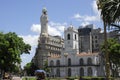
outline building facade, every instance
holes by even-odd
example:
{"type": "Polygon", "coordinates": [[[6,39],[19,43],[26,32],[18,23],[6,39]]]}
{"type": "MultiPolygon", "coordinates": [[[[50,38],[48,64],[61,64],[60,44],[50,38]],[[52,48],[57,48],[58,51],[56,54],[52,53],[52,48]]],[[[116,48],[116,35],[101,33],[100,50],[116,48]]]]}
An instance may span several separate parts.
{"type": "Polygon", "coordinates": [[[48,18],[47,11],[45,8],[42,10],[42,14],[40,18],[41,27],[41,31],[40,36],[38,42],[38,46],[36,49],[36,51],[33,61],[37,67],[38,66],[41,70],[44,66],[44,61],[48,61],[48,66],[50,70],[50,76],[62,77],[71,76],[105,76],[105,65],[102,58],[100,48],[101,43],[103,43],[104,39],[103,33],[102,33],[100,28],[96,29],[94,29],[92,24],[86,26],[81,28],[81,27],[77,29],[72,25],[71,25],[67,28],[64,29],[64,39],[59,36],[53,36],[48,34],[48,18]]]}
{"type": "Polygon", "coordinates": [[[53,56],[48,58],[48,65],[50,69],[50,75],[53,76],[60,77],[81,76],[104,76],[104,71],[103,67],[100,62],[101,62],[100,59],[101,61],[100,57],[99,52],[95,53],[87,52],[79,52],[79,46],[78,31],[76,28],[75,30],[73,26],[71,26],[66,29],[65,28],[64,35],[64,43],[65,47],[63,51],[62,49],[61,55],[57,56],[53,56]]]}
{"type": "Polygon", "coordinates": [[[94,25],[93,27],[93,24],[89,24],[91,25],[87,25],[83,27],[79,27],[78,31],[79,35],[79,44],[80,48],[79,46],[79,52],[99,52],[100,50],[100,46],[102,42],[103,44],[104,37],[102,32],[101,34],[101,29],[100,28],[96,29],[93,29],[94,25]]]}

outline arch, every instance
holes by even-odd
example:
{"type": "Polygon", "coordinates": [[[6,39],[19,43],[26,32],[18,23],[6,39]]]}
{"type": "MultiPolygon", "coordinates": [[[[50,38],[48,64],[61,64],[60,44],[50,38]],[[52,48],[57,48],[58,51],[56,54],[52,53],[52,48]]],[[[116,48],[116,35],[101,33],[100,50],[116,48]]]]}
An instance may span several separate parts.
{"type": "Polygon", "coordinates": [[[67,40],[70,40],[70,34],[67,34],[67,40]]]}
{"type": "Polygon", "coordinates": [[[50,62],[50,66],[54,66],[54,61],[52,59],[50,62]]]}
{"type": "Polygon", "coordinates": [[[60,77],[60,69],[58,67],[56,70],[56,77],[60,77]]]}
{"type": "Polygon", "coordinates": [[[71,58],[68,58],[68,66],[71,66],[71,58]]]}
{"type": "Polygon", "coordinates": [[[90,65],[92,65],[92,59],[90,58],[87,59],[87,64],[90,65]]]}
{"type": "Polygon", "coordinates": [[[72,76],[71,75],[71,68],[68,68],[68,77],[72,76]]]}
{"type": "Polygon", "coordinates": [[[92,69],[91,67],[90,67],[89,66],[87,70],[88,76],[92,76],[92,72],[93,74],[92,69]]]}
{"type": "Polygon", "coordinates": [[[56,66],[60,66],[60,60],[57,60],[56,62],[56,66]]]}
{"type": "Polygon", "coordinates": [[[81,65],[84,65],[84,61],[82,57],[79,61],[80,66],[81,65]]]}
{"type": "Polygon", "coordinates": [[[80,68],[79,72],[80,74],[80,76],[84,76],[84,68],[80,68]]]}

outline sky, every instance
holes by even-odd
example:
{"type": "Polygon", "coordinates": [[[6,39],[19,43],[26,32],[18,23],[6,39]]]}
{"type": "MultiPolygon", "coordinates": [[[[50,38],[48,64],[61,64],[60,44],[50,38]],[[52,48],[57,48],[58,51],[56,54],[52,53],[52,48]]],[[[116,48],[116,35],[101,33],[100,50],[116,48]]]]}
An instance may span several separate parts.
{"type": "Polygon", "coordinates": [[[49,21],[48,26],[48,33],[51,35],[58,35],[63,37],[64,29],[65,28],[69,27],[72,24],[76,29],[80,27],[80,26],[84,26],[88,24],[93,24],[94,26],[94,28],[103,28],[102,25],[102,21],[100,17],[100,13],[97,9],[96,0],[0,0],[0,31],[4,32],[5,33],[10,32],[14,32],[18,35],[23,38],[25,43],[30,44],[32,47],[30,54],[25,54],[21,55],[22,61],[21,66],[22,64],[22,68],[26,63],[30,62],[33,57],[35,53],[35,50],[37,46],[38,42],[38,38],[40,34],[41,30],[40,19],[41,13],[42,15],[42,9],[45,7],[47,9],[48,13],[48,17],[49,21]]]}

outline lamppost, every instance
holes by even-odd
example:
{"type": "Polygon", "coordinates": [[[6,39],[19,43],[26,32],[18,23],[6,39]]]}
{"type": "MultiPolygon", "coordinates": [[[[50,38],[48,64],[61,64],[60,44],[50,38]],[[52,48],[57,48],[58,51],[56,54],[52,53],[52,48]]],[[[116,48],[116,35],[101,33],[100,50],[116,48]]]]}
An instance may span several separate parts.
{"type": "Polygon", "coordinates": [[[66,70],[65,68],[66,72],[66,78],[68,74],[67,73],[68,69],[67,71],[67,59],[68,53],[64,53],[65,61],[66,65],[65,66],[66,70]]]}

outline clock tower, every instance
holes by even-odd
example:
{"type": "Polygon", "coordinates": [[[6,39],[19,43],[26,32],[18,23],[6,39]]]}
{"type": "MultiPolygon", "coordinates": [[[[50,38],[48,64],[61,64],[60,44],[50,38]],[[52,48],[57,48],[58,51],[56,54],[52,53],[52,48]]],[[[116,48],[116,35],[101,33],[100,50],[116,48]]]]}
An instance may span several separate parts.
{"type": "Polygon", "coordinates": [[[65,41],[64,39],[65,47],[65,52],[72,53],[77,53],[79,49],[78,45],[79,47],[78,42],[78,30],[73,28],[72,24],[71,26],[66,29],[65,29],[64,33],[65,41]]]}

